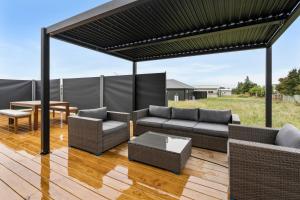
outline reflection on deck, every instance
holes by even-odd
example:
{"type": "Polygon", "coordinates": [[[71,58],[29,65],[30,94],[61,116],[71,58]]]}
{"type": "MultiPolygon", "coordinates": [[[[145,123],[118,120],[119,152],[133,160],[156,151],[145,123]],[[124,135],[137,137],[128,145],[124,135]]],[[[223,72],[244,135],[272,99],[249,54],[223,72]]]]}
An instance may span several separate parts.
{"type": "Polygon", "coordinates": [[[40,156],[40,131],[30,131],[25,121],[20,121],[20,129],[17,134],[8,128],[7,123],[7,119],[0,117],[0,197],[7,199],[106,199],[151,199],[155,200],[160,199],[227,199],[228,179],[227,159],[226,154],[195,148],[192,151],[192,156],[188,161],[186,167],[179,176],[167,171],[139,163],[128,161],[127,156],[127,143],[122,144],[111,150],[106,152],[100,156],[96,156],[80,150],[68,147],[67,134],[67,125],[61,123],[60,117],[58,114],[56,119],[51,119],[51,155],[40,156]]]}

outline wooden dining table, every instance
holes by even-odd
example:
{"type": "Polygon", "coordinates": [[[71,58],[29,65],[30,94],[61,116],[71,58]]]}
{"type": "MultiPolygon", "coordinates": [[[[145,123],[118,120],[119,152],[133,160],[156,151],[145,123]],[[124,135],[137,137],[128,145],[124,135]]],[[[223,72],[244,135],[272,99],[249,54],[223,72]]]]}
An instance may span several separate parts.
{"type": "MultiPolygon", "coordinates": [[[[34,115],[33,119],[34,121],[33,125],[33,129],[36,130],[38,129],[38,122],[39,110],[41,107],[41,101],[16,101],[14,102],[10,102],[10,108],[13,109],[17,107],[21,107],[30,108],[33,110],[34,115]]],[[[70,115],[70,111],[69,108],[70,104],[69,102],[61,101],[50,101],[49,104],[49,106],[64,106],[66,107],[65,122],[66,123],[68,123],[68,116],[70,115]]]]}

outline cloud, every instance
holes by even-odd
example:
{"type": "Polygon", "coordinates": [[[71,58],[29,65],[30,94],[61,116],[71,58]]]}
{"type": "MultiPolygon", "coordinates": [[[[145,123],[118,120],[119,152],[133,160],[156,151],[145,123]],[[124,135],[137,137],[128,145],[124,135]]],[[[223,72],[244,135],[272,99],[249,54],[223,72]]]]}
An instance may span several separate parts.
{"type": "Polygon", "coordinates": [[[169,63],[162,62],[161,64],[157,64],[157,60],[156,62],[148,62],[142,63],[138,65],[138,73],[146,73],[163,72],[167,72],[167,78],[171,78],[179,80],[189,84],[193,85],[201,83],[210,83],[214,80],[217,80],[213,77],[218,73],[222,72],[225,70],[230,70],[233,66],[226,64],[212,64],[203,62],[195,61],[190,62],[182,61],[172,61],[169,63]]]}
{"type": "Polygon", "coordinates": [[[190,66],[193,71],[194,72],[198,73],[205,72],[214,72],[219,71],[225,69],[232,68],[232,65],[227,64],[221,65],[202,63],[193,63],[189,66],[189,68],[190,66]]]}

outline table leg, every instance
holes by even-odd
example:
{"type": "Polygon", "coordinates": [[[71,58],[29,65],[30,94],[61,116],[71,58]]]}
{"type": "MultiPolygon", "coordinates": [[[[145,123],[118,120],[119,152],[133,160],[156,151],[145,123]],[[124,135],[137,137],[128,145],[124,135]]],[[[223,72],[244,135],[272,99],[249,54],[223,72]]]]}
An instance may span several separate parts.
{"type": "Polygon", "coordinates": [[[32,130],[32,123],[31,120],[32,122],[31,116],[30,114],[29,119],[29,129],[32,130]]]}
{"type": "Polygon", "coordinates": [[[34,130],[38,130],[38,115],[39,109],[38,111],[38,106],[35,106],[34,109],[34,120],[33,118],[34,124],[34,130]]]}
{"type": "MultiPolygon", "coordinates": [[[[9,124],[14,124],[14,119],[10,118],[9,119],[9,124]]],[[[15,108],[14,107],[11,103],[10,105],[10,108],[11,110],[15,108]]]]}
{"type": "Polygon", "coordinates": [[[11,127],[9,126],[13,123],[11,123],[12,121],[10,117],[8,119],[8,127],[11,127]]]}
{"type": "Polygon", "coordinates": [[[14,118],[14,129],[15,133],[17,133],[18,127],[18,118],[14,118]]]}
{"type": "Polygon", "coordinates": [[[66,106],[65,122],[67,125],[68,123],[68,118],[70,114],[69,105],[68,103],[66,106]]]}

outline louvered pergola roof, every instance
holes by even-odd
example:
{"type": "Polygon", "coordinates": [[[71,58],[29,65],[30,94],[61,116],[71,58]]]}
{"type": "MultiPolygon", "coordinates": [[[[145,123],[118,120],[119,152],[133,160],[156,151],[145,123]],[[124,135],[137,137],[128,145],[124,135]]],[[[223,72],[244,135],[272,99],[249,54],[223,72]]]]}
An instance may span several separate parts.
{"type": "Polygon", "coordinates": [[[135,95],[136,83],[135,78],[138,61],[142,61],[178,57],[216,53],[251,49],[266,48],[266,95],[265,114],[267,127],[272,127],[272,45],[298,17],[300,13],[300,0],[114,0],[109,2],[41,30],[41,79],[42,87],[41,144],[42,154],[48,154],[50,150],[49,96],[50,80],[50,45],[49,38],[51,37],[111,55],[133,61],[132,91],[132,108],[136,109],[135,95]]]}
{"type": "Polygon", "coordinates": [[[47,32],[51,37],[129,60],[134,61],[141,61],[195,55],[207,54],[240,50],[262,48],[268,47],[272,45],[298,16],[300,12],[299,5],[300,0],[187,0],[114,0],[85,12],[48,27],[47,32]]]}

